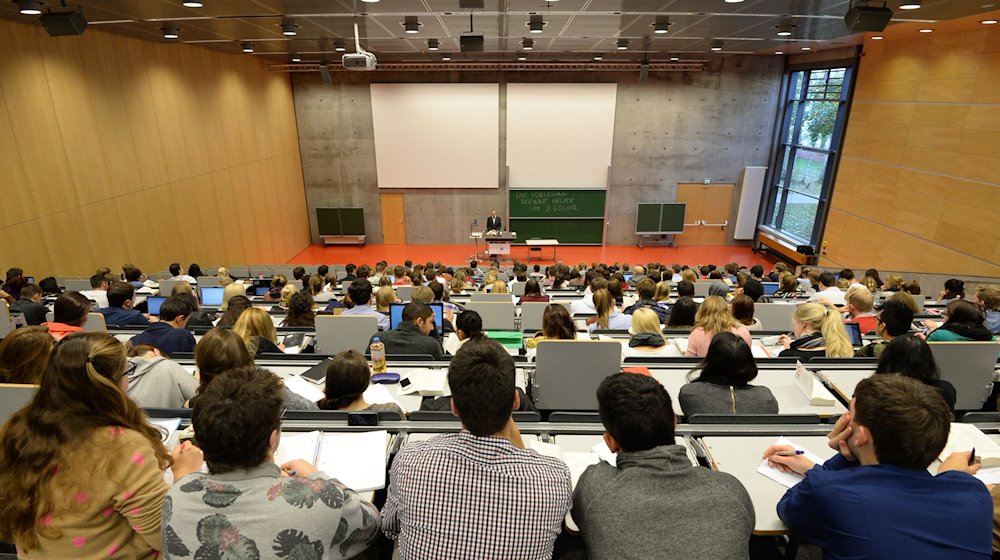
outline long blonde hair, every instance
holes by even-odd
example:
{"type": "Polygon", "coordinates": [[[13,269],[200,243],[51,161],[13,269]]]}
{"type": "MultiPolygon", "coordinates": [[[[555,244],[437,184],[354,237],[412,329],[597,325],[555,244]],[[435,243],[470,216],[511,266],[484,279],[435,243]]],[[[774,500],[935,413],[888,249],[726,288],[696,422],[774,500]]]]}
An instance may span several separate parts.
{"type": "Polygon", "coordinates": [[[803,325],[813,332],[818,332],[823,336],[825,343],[825,357],[840,358],[854,357],[854,350],[839,314],[818,303],[806,303],[797,306],[793,314],[793,320],[803,325]]]}
{"type": "Polygon", "coordinates": [[[647,308],[640,308],[633,311],[631,323],[633,335],[644,333],[654,334],[663,339],[662,326],[656,313],[647,308]]]}
{"type": "Polygon", "coordinates": [[[243,284],[232,283],[224,287],[223,300],[220,309],[223,312],[228,311],[229,301],[232,297],[239,295],[246,296],[246,288],[243,284]]]}
{"type": "Polygon", "coordinates": [[[233,327],[232,330],[242,338],[248,349],[251,355],[255,355],[259,344],[258,336],[265,338],[273,343],[277,343],[277,332],[273,322],[268,312],[259,308],[251,307],[241,313],[233,327]]]}
{"type": "Polygon", "coordinates": [[[699,307],[695,317],[695,328],[701,327],[706,333],[715,334],[723,332],[729,332],[731,329],[743,326],[732,314],[725,300],[719,296],[708,296],[699,307]]]}
{"type": "Polygon", "coordinates": [[[597,290],[593,295],[593,299],[598,318],[597,324],[598,328],[605,329],[609,328],[609,318],[615,307],[615,299],[605,287],[597,290]]]}

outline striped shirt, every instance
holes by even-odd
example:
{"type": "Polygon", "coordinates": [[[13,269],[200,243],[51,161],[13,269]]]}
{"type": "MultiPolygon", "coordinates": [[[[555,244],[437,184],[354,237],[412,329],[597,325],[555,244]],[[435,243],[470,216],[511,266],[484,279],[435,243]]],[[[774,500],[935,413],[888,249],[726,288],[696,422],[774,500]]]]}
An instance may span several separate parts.
{"type": "Polygon", "coordinates": [[[561,530],[563,519],[573,504],[570,472],[562,461],[541,455],[534,451],[516,448],[507,440],[498,436],[478,437],[464,430],[459,433],[442,435],[427,441],[408,444],[397,455],[391,468],[387,500],[383,512],[383,530],[389,538],[398,539],[400,560],[436,558],[541,559],[551,559],[555,540],[561,530]]]}

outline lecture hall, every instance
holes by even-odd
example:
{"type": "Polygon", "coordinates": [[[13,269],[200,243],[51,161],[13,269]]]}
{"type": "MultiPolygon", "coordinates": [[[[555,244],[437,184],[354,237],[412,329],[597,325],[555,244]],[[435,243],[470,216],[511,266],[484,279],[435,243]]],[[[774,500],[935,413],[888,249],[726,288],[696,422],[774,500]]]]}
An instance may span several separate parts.
{"type": "Polygon", "coordinates": [[[966,0],[7,0],[0,10],[0,560],[31,559],[652,559],[998,559],[1000,548],[1000,3],[966,0]]]}

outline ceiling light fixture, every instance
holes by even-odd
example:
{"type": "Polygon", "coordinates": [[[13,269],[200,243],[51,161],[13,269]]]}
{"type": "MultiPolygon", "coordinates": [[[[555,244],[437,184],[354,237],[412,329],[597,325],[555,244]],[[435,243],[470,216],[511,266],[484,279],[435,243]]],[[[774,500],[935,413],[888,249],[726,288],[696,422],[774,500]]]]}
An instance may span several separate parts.
{"type": "Polygon", "coordinates": [[[655,21],[653,25],[655,34],[664,34],[668,33],[669,27],[671,25],[669,21],[669,17],[663,16],[658,16],[655,21]]]}
{"type": "Polygon", "coordinates": [[[999,21],[995,19],[986,19],[988,20],[984,20],[980,21],[981,24],[986,25],[996,25],[999,21]]]}
{"type": "Polygon", "coordinates": [[[783,19],[776,27],[778,36],[785,37],[792,36],[795,26],[790,19],[783,19]]]}
{"type": "Polygon", "coordinates": [[[419,32],[420,23],[417,16],[405,16],[403,24],[406,34],[415,34],[419,32]]]}
{"type": "Polygon", "coordinates": [[[343,39],[338,39],[334,41],[334,50],[337,52],[346,52],[346,41],[343,39]]]}
{"type": "Polygon", "coordinates": [[[804,51],[810,51],[812,50],[811,47],[801,47],[801,50],[804,51]]]}
{"type": "Polygon", "coordinates": [[[876,35],[871,37],[872,40],[883,40],[884,38],[884,36],[880,35],[876,35]]]}
{"type": "Polygon", "coordinates": [[[921,33],[931,33],[935,30],[931,28],[923,28],[918,30],[921,33]]]}
{"type": "Polygon", "coordinates": [[[522,53],[517,56],[517,60],[520,61],[525,61],[527,60],[527,56],[526,55],[522,53]]]}
{"type": "Polygon", "coordinates": [[[450,55],[446,54],[444,55],[442,55],[442,61],[451,61],[452,59],[450,55]]]}
{"type": "Polygon", "coordinates": [[[435,51],[439,50],[439,40],[437,39],[428,39],[427,42],[427,47],[429,51],[435,51]]]}
{"type": "Polygon", "coordinates": [[[42,2],[38,0],[18,0],[19,10],[20,14],[25,15],[40,15],[42,12],[42,2]]]}
{"type": "Polygon", "coordinates": [[[718,52],[723,50],[724,42],[720,40],[713,40],[710,44],[710,50],[714,52],[718,52]]]}
{"type": "Polygon", "coordinates": [[[775,51],[774,55],[782,55],[785,53],[782,51],[775,51]]]}
{"type": "Polygon", "coordinates": [[[529,51],[533,50],[534,42],[534,40],[530,38],[523,38],[522,41],[522,50],[529,51]]]}
{"type": "Polygon", "coordinates": [[[593,60],[596,61],[601,61],[603,60],[603,56],[600,54],[596,54],[593,56],[593,60]]]}
{"type": "Polygon", "coordinates": [[[172,25],[164,25],[161,29],[164,39],[179,39],[179,27],[172,25]]]}
{"type": "Polygon", "coordinates": [[[376,3],[380,1],[381,0],[362,0],[362,2],[367,3],[376,3]]]}
{"type": "Polygon", "coordinates": [[[291,57],[291,62],[294,63],[298,63],[302,62],[302,59],[300,55],[296,54],[292,54],[291,57]]]}
{"type": "Polygon", "coordinates": [[[726,3],[741,3],[745,0],[725,0],[726,3]]]}
{"type": "Polygon", "coordinates": [[[280,24],[281,29],[284,36],[296,36],[298,27],[293,21],[289,20],[280,24]]]}
{"type": "Polygon", "coordinates": [[[530,33],[542,33],[543,29],[546,24],[543,19],[543,15],[531,15],[527,24],[530,33]]]}
{"type": "Polygon", "coordinates": [[[619,50],[628,50],[629,46],[629,41],[626,39],[619,39],[617,42],[616,49],[619,50]]]}
{"type": "Polygon", "coordinates": [[[244,53],[253,53],[255,49],[255,45],[253,43],[247,42],[243,42],[241,46],[244,53]]]}
{"type": "Polygon", "coordinates": [[[670,55],[669,60],[672,61],[678,61],[680,60],[680,56],[678,55],[670,55]]]}
{"type": "Polygon", "coordinates": [[[202,8],[204,4],[202,1],[196,0],[183,0],[182,5],[189,8],[202,8]]]}
{"type": "Polygon", "coordinates": [[[900,9],[905,10],[912,10],[921,8],[921,0],[907,0],[900,5],[900,9]]]}

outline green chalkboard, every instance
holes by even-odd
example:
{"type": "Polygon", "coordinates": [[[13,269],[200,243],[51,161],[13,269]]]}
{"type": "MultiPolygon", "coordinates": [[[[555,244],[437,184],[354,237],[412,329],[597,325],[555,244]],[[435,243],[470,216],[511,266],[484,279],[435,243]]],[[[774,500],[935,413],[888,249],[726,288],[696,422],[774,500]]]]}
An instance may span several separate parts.
{"type": "Polygon", "coordinates": [[[340,208],[316,208],[318,231],[319,235],[342,235],[342,229],[340,219],[340,208]]]}
{"type": "Polygon", "coordinates": [[[660,226],[660,231],[664,233],[682,233],[684,228],[685,213],[686,207],[686,203],[665,203],[662,210],[660,226]]]}
{"type": "Polygon", "coordinates": [[[603,240],[603,219],[576,219],[572,218],[558,219],[523,218],[510,218],[510,229],[517,233],[517,243],[522,243],[529,238],[557,239],[560,244],[601,244],[603,240]]]}
{"type": "Polygon", "coordinates": [[[366,235],[363,208],[340,208],[340,216],[343,235],[366,235]]]}
{"type": "Polygon", "coordinates": [[[636,233],[659,233],[662,204],[658,203],[639,203],[636,216],[636,233]]]}
{"type": "Polygon", "coordinates": [[[636,234],[674,234],[683,233],[686,203],[639,203],[636,214],[636,234]]]}
{"type": "Polygon", "coordinates": [[[540,189],[510,189],[509,194],[509,218],[586,218],[603,219],[605,215],[606,190],[540,189]]]}

